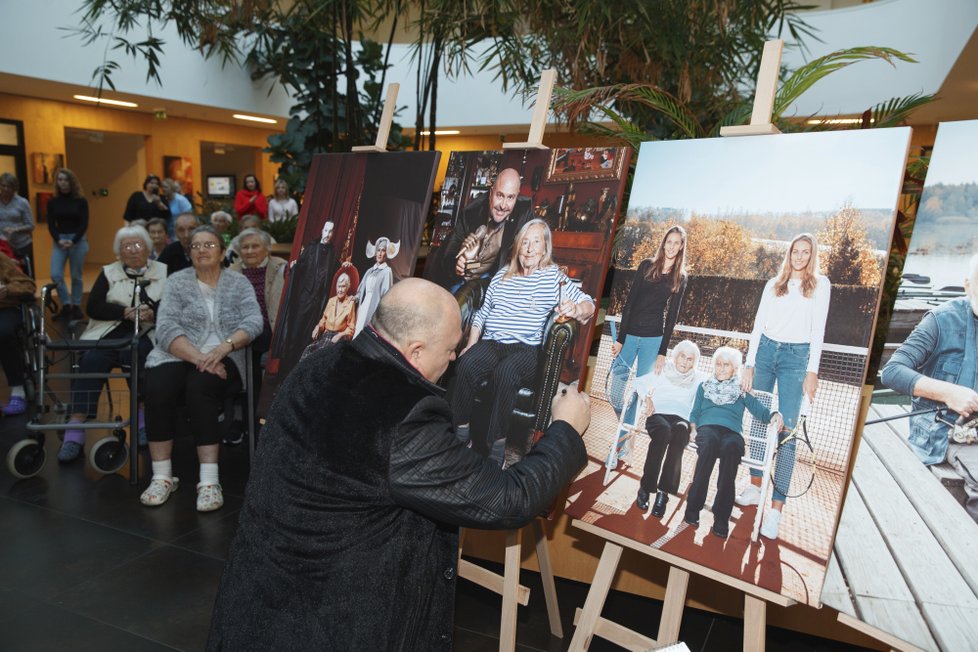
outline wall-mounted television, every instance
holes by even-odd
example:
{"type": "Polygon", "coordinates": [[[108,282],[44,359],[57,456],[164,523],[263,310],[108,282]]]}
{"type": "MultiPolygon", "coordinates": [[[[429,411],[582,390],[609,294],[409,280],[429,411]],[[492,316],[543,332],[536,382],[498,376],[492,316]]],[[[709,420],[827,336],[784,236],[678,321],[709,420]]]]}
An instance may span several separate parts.
{"type": "Polygon", "coordinates": [[[236,179],[235,175],[228,174],[226,175],[207,175],[206,181],[207,185],[207,194],[208,198],[217,199],[228,199],[234,196],[236,189],[236,179]]]}

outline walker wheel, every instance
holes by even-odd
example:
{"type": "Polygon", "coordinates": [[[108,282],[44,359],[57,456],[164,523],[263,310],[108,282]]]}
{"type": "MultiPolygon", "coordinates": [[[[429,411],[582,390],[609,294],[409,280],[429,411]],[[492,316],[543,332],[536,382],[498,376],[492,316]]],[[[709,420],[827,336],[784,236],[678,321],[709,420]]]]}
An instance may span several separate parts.
{"type": "Polygon", "coordinates": [[[28,438],[16,442],[9,451],[6,458],[7,467],[14,476],[19,479],[26,479],[37,475],[43,467],[46,459],[46,454],[43,446],[36,439],[28,438]]]}
{"type": "Polygon", "coordinates": [[[114,436],[109,436],[98,441],[92,446],[88,456],[90,464],[98,471],[103,474],[111,474],[121,470],[128,460],[129,450],[127,445],[114,436]]]}

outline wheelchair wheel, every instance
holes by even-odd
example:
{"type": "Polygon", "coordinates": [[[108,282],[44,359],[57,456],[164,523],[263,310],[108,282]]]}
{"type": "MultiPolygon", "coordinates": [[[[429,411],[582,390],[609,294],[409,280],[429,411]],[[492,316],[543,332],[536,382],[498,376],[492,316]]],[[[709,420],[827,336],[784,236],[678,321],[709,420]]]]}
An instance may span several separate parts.
{"type": "Polygon", "coordinates": [[[108,436],[95,443],[91,448],[89,454],[89,461],[93,468],[103,474],[111,474],[121,470],[128,460],[129,449],[126,443],[114,436],[108,436]]]}
{"type": "Polygon", "coordinates": [[[6,459],[7,467],[14,476],[19,479],[26,479],[37,475],[44,466],[46,459],[46,455],[43,445],[35,439],[29,438],[15,443],[8,452],[6,459]]]}

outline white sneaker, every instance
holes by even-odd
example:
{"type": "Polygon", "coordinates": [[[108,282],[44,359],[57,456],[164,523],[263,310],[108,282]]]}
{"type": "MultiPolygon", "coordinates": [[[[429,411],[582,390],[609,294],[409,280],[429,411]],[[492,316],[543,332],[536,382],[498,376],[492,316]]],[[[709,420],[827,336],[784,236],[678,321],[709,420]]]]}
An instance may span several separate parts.
{"type": "Polygon", "coordinates": [[[765,512],[762,524],[759,530],[760,535],[768,539],[777,539],[778,537],[781,512],[772,508],[768,508],[765,512]]]}
{"type": "Polygon", "coordinates": [[[735,499],[736,504],[742,506],[747,506],[758,505],[760,501],[760,488],[749,482],[746,487],[735,499]]]}

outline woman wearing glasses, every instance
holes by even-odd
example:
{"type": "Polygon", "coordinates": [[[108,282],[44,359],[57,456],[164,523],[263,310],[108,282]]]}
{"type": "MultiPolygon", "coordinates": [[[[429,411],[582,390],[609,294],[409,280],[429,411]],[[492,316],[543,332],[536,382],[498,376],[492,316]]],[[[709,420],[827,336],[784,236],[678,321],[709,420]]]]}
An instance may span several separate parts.
{"type": "MultiPolygon", "coordinates": [[[[125,339],[133,335],[137,309],[140,325],[138,355],[140,371],[145,367],[146,358],[153,346],[152,338],[156,307],[162,295],[166,279],[166,265],[148,259],[152,241],[147,231],[140,225],[122,227],[116,233],[113,246],[117,261],[103,267],[90,292],[87,308],[90,319],[88,326],[81,336],[81,340],[125,339]]],[[[80,378],[72,380],[71,414],[68,425],[79,424],[95,417],[104,380],[100,378],[91,379],[80,378]]],[[[98,349],[93,347],[81,356],[79,371],[83,373],[107,373],[114,367],[129,368],[132,349],[98,349]]],[[[67,463],[79,458],[83,451],[85,432],[82,428],[69,428],[65,431],[64,439],[58,454],[59,463],[67,463]]],[[[141,409],[138,416],[141,444],[145,445],[142,413],[141,409]]],[[[145,384],[139,381],[138,387],[141,391],[145,384]]]]}
{"type": "Polygon", "coordinates": [[[190,242],[191,268],[179,271],[168,278],[157,317],[156,346],[147,358],[147,431],[152,462],[152,481],[139,500],[146,506],[161,506],[178,486],[178,479],[172,475],[171,455],[178,422],[176,406],[184,405],[196,444],[200,469],[196,506],[202,512],[217,510],[224,504],[218,473],[219,435],[218,418],[227,396],[241,389],[245,374],[245,347],[262,332],[263,316],[251,284],[243,275],[223,268],[224,244],[219,234],[211,226],[200,226],[192,232],[190,242]]]}

